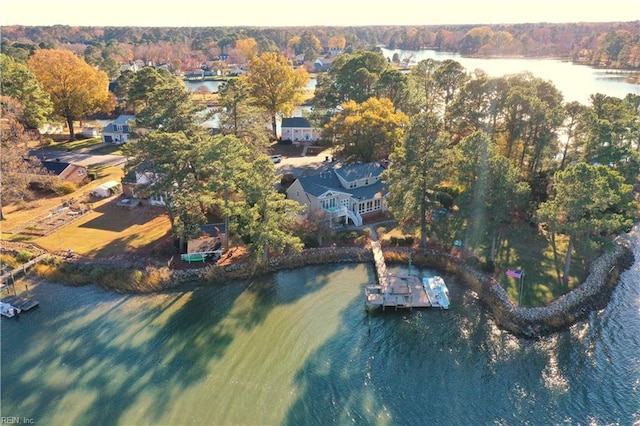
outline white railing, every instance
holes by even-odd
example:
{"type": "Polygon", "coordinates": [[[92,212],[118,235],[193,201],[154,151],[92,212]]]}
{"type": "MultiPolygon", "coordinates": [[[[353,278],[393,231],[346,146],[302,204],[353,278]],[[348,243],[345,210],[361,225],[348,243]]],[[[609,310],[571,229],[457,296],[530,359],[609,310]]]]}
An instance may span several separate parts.
{"type": "Polygon", "coordinates": [[[325,211],[330,214],[333,218],[346,216],[357,226],[362,226],[363,222],[362,216],[358,212],[354,212],[346,207],[347,206],[335,206],[337,207],[324,208],[325,211]]]}
{"type": "Polygon", "coordinates": [[[361,226],[363,224],[363,220],[361,215],[358,213],[347,209],[347,214],[350,219],[354,222],[354,225],[359,226],[361,226]]]}

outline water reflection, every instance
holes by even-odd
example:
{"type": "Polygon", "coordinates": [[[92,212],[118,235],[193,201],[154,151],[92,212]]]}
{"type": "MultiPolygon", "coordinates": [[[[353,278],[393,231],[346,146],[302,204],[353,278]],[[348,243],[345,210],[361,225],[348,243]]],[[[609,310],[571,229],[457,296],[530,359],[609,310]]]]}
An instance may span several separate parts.
{"type": "Polygon", "coordinates": [[[29,287],[42,306],[17,321],[2,321],[2,415],[24,415],[46,424],[325,424],[329,423],[406,424],[480,424],[619,423],[638,418],[638,388],[640,384],[640,315],[638,311],[638,273],[625,275],[608,308],[563,333],[536,340],[521,340],[498,329],[473,293],[451,277],[447,277],[452,301],[451,309],[365,314],[362,288],[376,277],[369,264],[301,268],[246,282],[145,296],[117,295],[91,287],[74,288],[48,284],[29,287]]]}

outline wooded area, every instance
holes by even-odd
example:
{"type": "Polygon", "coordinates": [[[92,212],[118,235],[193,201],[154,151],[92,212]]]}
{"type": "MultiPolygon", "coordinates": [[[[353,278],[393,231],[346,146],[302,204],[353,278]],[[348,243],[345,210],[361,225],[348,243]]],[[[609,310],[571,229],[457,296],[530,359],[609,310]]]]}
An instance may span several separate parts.
{"type": "Polygon", "coordinates": [[[593,23],[487,25],[329,27],[285,27],[269,28],[251,27],[163,28],[141,27],[88,27],[52,26],[45,27],[3,26],[2,53],[25,61],[37,48],[61,48],[71,50],[93,65],[98,65],[113,79],[117,77],[120,63],[137,60],[155,64],[169,63],[174,70],[186,72],[199,69],[203,63],[224,57],[233,63],[244,63],[256,52],[278,51],[286,52],[289,58],[300,54],[307,61],[312,61],[333,48],[342,49],[346,52],[383,46],[392,49],[414,50],[427,49],[454,52],[472,56],[502,56],[555,57],[589,65],[632,70],[640,70],[640,22],[593,23]]]}

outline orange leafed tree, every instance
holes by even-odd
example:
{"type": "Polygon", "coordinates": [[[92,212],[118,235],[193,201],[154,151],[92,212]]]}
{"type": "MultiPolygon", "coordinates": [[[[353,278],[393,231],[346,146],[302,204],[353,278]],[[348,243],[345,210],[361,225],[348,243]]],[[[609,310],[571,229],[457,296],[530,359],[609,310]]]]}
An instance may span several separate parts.
{"type": "Polygon", "coordinates": [[[109,80],[106,73],[88,64],[84,60],[67,50],[55,50],[43,49],[35,52],[28,62],[28,66],[49,94],[54,105],[55,112],[67,122],[71,140],[75,140],[73,120],[80,120],[89,114],[99,112],[111,112],[114,107],[113,98],[108,91],[109,80]]]}
{"type": "Polygon", "coordinates": [[[268,112],[271,118],[273,138],[277,140],[276,119],[276,114],[290,115],[294,107],[303,102],[305,87],[309,80],[308,73],[302,68],[294,69],[280,53],[267,52],[255,57],[249,62],[249,73],[245,76],[250,92],[254,99],[254,104],[268,112]]]}
{"type": "Polygon", "coordinates": [[[327,44],[328,48],[335,48],[344,49],[346,46],[346,38],[343,36],[333,36],[331,37],[330,37],[327,44]]]}
{"type": "Polygon", "coordinates": [[[240,39],[236,41],[235,46],[236,50],[237,50],[248,60],[249,60],[258,54],[259,49],[257,41],[253,38],[249,37],[249,38],[240,39]]]}

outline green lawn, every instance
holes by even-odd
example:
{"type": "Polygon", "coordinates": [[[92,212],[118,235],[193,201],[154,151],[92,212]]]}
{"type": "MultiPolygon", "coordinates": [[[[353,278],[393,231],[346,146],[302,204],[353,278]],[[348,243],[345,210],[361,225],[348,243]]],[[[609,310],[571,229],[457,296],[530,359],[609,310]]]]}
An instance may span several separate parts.
{"type": "MultiPolygon", "coordinates": [[[[560,235],[556,236],[557,259],[555,257],[550,235],[540,235],[536,229],[524,225],[517,228],[510,228],[504,233],[501,244],[498,248],[495,264],[495,276],[516,304],[521,300],[523,306],[540,306],[548,303],[582,283],[587,274],[588,260],[579,254],[587,251],[595,256],[599,248],[592,243],[592,247],[580,246],[578,252],[574,251],[572,259],[569,284],[565,285],[561,282],[561,278],[568,241],[567,237],[560,235]],[[521,269],[525,270],[522,289],[522,297],[520,297],[520,282],[516,279],[508,277],[504,273],[509,269],[521,269]]],[[[400,237],[408,234],[396,228],[387,229],[382,239],[388,242],[393,237],[400,237]]],[[[475,254],[484,264],[488,251],[486,247],[480,247],[475,250],[475,254]]]]}
{"type": "Polygon", "coordinates": [[[121,149],[123,145],[110,144],[106,144],[102,146],[91,150],[91,153],[97,155],[123,155],[123,154],[121,149]]]}
{"type": "Polygon", "coordinates": [[[522,301],[523,306],[538,306],[547,304],[583,281],[586,275],[584,259],[574,252],[571,265],[569,285],[562,284],[561,279],[568,242],[567,236],[556,235],[557,258],[555,258],[553,247],[550,235],[541,235],[534,229],[527,226],[515,228],[509,228],[498,250],[495,263],[497,274],[497,278],[514,301],[522,301]],[[524,275],[521,296],[519,280],[508,277],[504,273],[509,269],[524,269],[524,275]]]}
{"type": "Polygon", "coordinates": [[[89,149],[93,147],[102,143],[100,136],[96,138],[91,138],[78,140],[70,142],[66,142],[54,143],[45,147],[45,149],[49,150],[68,151],[77,151],[83,149],[89,149]]]}

